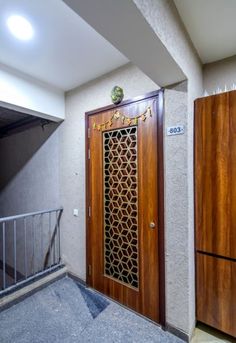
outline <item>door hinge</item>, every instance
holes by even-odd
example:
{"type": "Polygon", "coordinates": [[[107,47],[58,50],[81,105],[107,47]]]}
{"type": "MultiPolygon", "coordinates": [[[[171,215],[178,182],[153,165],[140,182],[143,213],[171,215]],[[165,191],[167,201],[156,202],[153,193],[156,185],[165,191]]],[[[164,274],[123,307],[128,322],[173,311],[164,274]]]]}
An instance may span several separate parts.
{"type": "Polygon", "coordinates": [[[90,138],[90,128],[88,128],[88,138],[90,138]]]}
{"type": "Polygon", "coordinates": [[[89,263],[88,268],[88,275],[91,276],[92,272],[92,267],[89,263]]]}
{"type": "Polygon", "coordinates": [[[90,149],[88,149],[88,158],[90,161],[90,149]]]}
{"type": "Polygon", "coordinates": [[[91,217],[91,206],[89,206],[88,209],[88,216],[91,217]]]}

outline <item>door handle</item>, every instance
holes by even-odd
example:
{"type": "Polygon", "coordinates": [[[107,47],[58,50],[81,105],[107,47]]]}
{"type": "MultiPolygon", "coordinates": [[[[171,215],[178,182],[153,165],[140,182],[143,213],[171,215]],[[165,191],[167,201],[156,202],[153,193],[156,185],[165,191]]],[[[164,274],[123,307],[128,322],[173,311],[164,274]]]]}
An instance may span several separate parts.
{"type": "Polygon", "coordinates": [[[156,226],[155,222],[150,222],[149,227],[152,229],[154,229],[156,226]]]}

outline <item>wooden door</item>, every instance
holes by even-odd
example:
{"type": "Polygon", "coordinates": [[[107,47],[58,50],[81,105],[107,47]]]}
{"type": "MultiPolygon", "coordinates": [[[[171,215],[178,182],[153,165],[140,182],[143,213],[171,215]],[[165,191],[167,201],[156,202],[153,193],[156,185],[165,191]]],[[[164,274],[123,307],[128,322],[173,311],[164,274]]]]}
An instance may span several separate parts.
{"type": "Polygon", "coordinates": [[[88,268],[87,277],[87,282],[90,286],[114,299],[124,305],[155,321],[164,323],[164,299],[163,280],[164,276],[163,257],[164,236],[163,231],[163,182],[162,141],[162,91],[150,94],[147,98],[124,102],[119,108],[114,106],[89,113],[87,120],[89,135],[87,142],[88,155],[87,170],[87,264],[88,268]]]}
{"type": "Polygon", "coordinates": [[[229,92],[196,100],[195,106],[195,192],[196,214],[196,247],[199,252],[206,252],[220,256],[230,258],[236,260],[236,159],[236,91],[229,92]]]}
{"type": "Polygon", "coordinates": [[[196,240],[196,258],[197,268],[196,272],[197,296],[197,319],[224,332],[236,337],[236,219],[236,112],[236,92],[233,91],[196,100],[195,105],[195,218],[196,240]]]}

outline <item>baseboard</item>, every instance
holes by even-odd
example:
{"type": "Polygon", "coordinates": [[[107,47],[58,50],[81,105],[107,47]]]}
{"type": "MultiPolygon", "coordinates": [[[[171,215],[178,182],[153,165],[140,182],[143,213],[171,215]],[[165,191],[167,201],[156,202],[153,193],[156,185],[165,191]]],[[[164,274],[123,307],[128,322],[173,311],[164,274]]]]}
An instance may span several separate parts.
{"type": "Polygon", "coordinates": [[[74,281],[78,282],[83,285],[86,286],[86,282],[82,279],[80,278],[72,272],[68,270],[67,271],[67,276],[74,280],[74,281]]]}
{"type": "Polygon", "coordinates": [[[187,333],[175,327],[170,324],[167,323],[165,329],[169,332],[186,342],[188,343],[190,342],[190,338],[191,338],[187,333]]]}

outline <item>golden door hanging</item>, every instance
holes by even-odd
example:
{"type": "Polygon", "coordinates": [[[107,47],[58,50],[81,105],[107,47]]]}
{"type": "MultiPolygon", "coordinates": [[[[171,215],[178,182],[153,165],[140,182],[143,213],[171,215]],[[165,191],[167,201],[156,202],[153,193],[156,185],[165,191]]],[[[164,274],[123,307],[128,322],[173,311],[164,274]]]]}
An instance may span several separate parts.
{"type": "Polygon", "coordinates": [[[116,120],[120,119],[123,125],[138,125],[139,120],[145,121],[149,115],[149,117],[152,117],[152,111],[150,105],[144,112],[134,117],[130,118],[124,114],[119,111],[120,110],[115,110],[111,117],[106,121],[102,123],[98,124],[95,122],[93,122],[93,129],[97,130],[99,131],[107,128],[112,127],[114,119],[116,120]]]}

